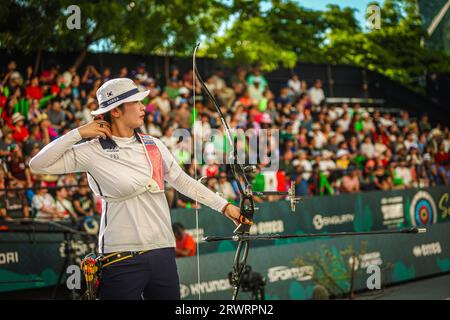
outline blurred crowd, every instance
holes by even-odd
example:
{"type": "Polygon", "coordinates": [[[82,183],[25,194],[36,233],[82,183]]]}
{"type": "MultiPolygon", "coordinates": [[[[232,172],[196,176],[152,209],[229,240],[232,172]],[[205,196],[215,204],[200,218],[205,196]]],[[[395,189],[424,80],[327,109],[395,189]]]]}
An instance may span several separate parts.
{"type": "MultiPolygon", "coordinates": [[[[305,196],[447,185],[450,180],[449,156],[450,136],[448,127],[430,123],[426,114],[414,119],[407,111],[383,112],[383,108],[370,108],[357,104],[327,104],[320,79],[309,84],[294,73],[282,89],[274,93],[270,84],[258,67],[250,68],[237,68],[230,77],[224,77],[224,70],[218,69],[205,77],[205,83],[217,100],[231,128],[256,131],[267,130],[268,156],[256,166],[251,176],[254,191],[287,191],[291,181],[295,181],[297,194],[305,196]],[[275,157],[278,161],[275,170],[272,165],[275,157]]],[[[67,132],[92,120],[91,111],[97,109],[96,92],[103,82],[115,77],[130,77],[142,89],[151,89],[150,94],[143,102],[146,107],[146,118],[141,130],[162,140],[189,174],[194,177],[207,177],[201,181],[230,201],[239,201],[238,184],[232,177],[227,166],[221,165],[219,149],[226,155],[225,143],[220,147],[209,138],[212,129],[223,130],[219,115],[199,85],[193,88],[194,72],[190,69],[183,73],[177,66],[172,66],[166,84],[154,78],[143,63],[139,63],[133,71],[123,67],[114,74],[109,67],[99,71],[92,65],[80,71],[73,67],[63,70],[56,66],[35,75],[31,66],[20,73],[15,61],[10,61],[0,75],[0,216],[4,219],[31,217],[60,220],[96,215],[101,211],[101,202],[90,193],[85,174],[49,175],[33,175],[28,166],[29,160],[47,144],[67,132]],[[176,133],[178,129],[185,129],[194,134],[194,142],[205,150],[206,157],[197,165],[190,161],[194,155],[176,133]]],[[[195,207],[194,202],[167,186],[166,194],[171,208],[195,207]]],[[[276,201],[281,197],[270,196],[256,201],[276,201]]],[[[245,140],[239,148],[247,150],[251,149],[245,140]]]]}

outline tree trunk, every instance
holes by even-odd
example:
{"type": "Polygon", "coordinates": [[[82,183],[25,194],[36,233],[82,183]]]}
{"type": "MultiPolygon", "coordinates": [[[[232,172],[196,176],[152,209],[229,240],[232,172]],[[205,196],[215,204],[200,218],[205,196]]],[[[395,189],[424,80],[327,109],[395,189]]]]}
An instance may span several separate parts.
{"type": "Polygon", "coordinates": [[[85,58],[87,54],[87,50],[88,46],[85,46],[80,52],[75,61],[73,65],[77,70],[80,65],[81,65],[85,58]]]}
{"type": "Polygon", "coordinates": [[[42,50],[41,48],[40,48],[37,53],[34,67],[33,74],[36,75],[38,74],[39,65],[41,60],[42,50]]]}

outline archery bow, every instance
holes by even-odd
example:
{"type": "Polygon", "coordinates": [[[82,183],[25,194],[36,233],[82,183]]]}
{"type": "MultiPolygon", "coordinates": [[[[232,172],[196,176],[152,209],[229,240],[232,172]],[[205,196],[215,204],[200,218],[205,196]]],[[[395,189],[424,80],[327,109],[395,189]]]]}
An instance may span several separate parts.
{"type": "MultiPolygon", "coordinates": [[[[249,182],[246,175],[248,168],[239,163],[237,159],[237,151],[231,135],[231,130],[219,105],[212,93],[211,93],[202,79],[195,62],[196,56],[196,52],[200,44],[194,48],[193,59],[193,65],[194,79],[196,76],[203,90],[211,101],[219,114],[222,123],[229,143],[231,147],[230,158],[230,166],[233,176],[236,181],[240,195],[240,224],[234,231],[232,236],[209,236],[201,238],[204,242],[227,241],[234,241],[239,243],[236,251],[230,281],[234,289],[232,299],[236,300],[240,288],[241,276],[246,266],[249,251],[250,241],[255,240],[267,240],[297,238],[328,237],[369,235],[390,234],[416,234],[426,232],[426,228],[420,228],[414,227],[395,230],[384,230],[365,232],[347,232],[333,233],[311,234],[274,234],[250,235],[250,225],[242,223],[245,218],[252,221],[255,209],[254,196],[277,195],[286,195],[290,202],[291,210],[295,212],[295,206],[303,198],[295,196],[295,184],[292,182],[288,192],[269,191],[261,192],[253,191],[252,186],[249,182]],[[242,186],[239,178],[242,178],[242,186]]],[[[195,94],[195,84],[194,86],[194,96],[195,94]]]]}
{"type": "MultiPolygon", "coordinates": [[[[231,148],[230,157],[229,161],[232,174],[236,181],[240,197],[240,215],[239,219],[240,223],[233,233],[239,237],[238,243],[231,274],[230,282],[234,289],[232,299],[236,301],[240,286],[241,276],[245,268],[249,251],[250,242],[245,237],[249,235],[251,225],[242,223],[246,219],[252,222],[255,210],[254,195],[286,195],[290,201],[291,210],[295,212],[295,206],[301,199],[295,196],[295,186],[292,182],[288,192],[254,192],[250,183],[246,175],[247,168],[237,161],[237,149],[232,139],[231,130],[219,105],[212,93],[209,91],[198,70],[195,62],[197,50],[200,44],[197,44],[194,50],[193,57],[193,65],[194,79],[196,77],[202,88],[216,109],[220,117],[229,144],[231,148]]],[[[194,100],[195,98],[195,83],[194,81],[194,100]]]]}

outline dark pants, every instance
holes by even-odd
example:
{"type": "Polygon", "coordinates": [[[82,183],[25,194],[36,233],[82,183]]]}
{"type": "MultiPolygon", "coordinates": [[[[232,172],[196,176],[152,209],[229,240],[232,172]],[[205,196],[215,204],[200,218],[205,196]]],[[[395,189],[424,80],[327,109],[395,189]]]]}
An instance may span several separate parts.
{"type": "Polygon", "coordinates": [[[113,264],[102,270],[99,292],[99,298],[102,300],[140,300],[144,299],[155,300],[180,300],[180,294],[179,281],[175,256],[175,248],[164,248],[162,249],[156,249],[113,264]]]}

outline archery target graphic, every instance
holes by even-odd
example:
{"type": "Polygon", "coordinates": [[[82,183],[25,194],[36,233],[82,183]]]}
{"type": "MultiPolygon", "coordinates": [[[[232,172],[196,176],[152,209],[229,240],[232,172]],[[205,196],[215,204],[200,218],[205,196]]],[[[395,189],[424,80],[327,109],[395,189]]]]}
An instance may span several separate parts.
{"type": "Polygon", "coordinates": [[[437,222],[437,212],[434,200],[428,192],[424,191],[418,191],[414,196],[411,203],[410,210],[410,214],[411,222],[413,226],[417,226],[433,224],[437,222]]]}

